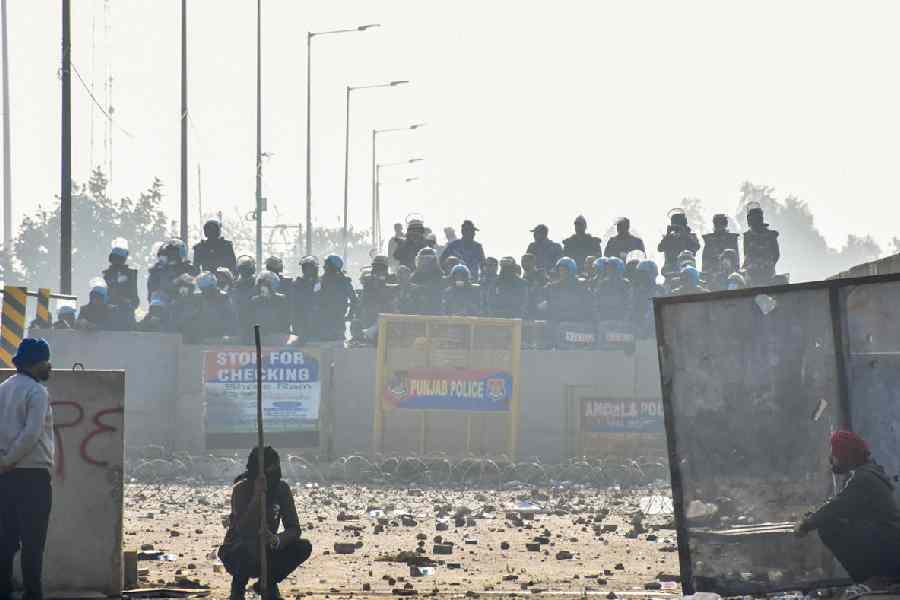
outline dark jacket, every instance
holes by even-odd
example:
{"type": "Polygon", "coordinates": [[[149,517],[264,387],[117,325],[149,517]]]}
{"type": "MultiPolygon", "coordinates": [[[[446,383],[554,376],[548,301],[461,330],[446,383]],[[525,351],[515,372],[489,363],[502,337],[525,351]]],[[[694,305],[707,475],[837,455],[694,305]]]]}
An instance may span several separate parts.
{"type": "MultiPolygon", "coordinates": [[[[719,232],[703,235],[704,244],[702,256],[702,271],[705,273],[717,273],[721,268],[721,264],[720,260],[722,252],[727,249],[733,249],[737,254],[738,250],[738,242],[739,234],[726,231],[719,232]]],[[[740,264],[735,265],[735,271],[740,270],[740,264]]]]}
{"type": "Polygon", "coordinates": [[[624,259],[631,252],[637,250],[645,252],[645,247],[642,239],[628,233],[623,235],[616,235],[608,240],[604,256],[609,257],[618,257],[624,259]]]}
{"type": "Polygon", "coordinates": [[[563,241],[563,254],[575,260],[579,269],[585,268],[584,262],[587,256],[600,256],[602,253],[602,242],[600,238],[586,233],[580,236],[576,233],[563,241]]]}
{"type": "Polygon", "coordinates": [[[529,283],[519,277],[502,275],[497,279],[493,288],[489,293],[485,294],[485,312],[487,316],[499,318],[525,318],[528,303],[529,283]]]}
{"type": "Polygon", "coordinates": [[[78,314],[78,320],[85,320],[92,324],[98,329],[109,329],[110,325],[110,309],[108,304],[95,304],[89,303],[81,307],[78,314]]]}
{"type": "Polygon", "coordinates": [[[446,288],[446,281],[439,270],[427,272],[421,271],[414,272],[410,279],[411,287],[409,291],[411,301],[410,305],[414,308],[414,314],[427,315],[443,315],[443,293],[446,288]]]}
{"type": "Polygon", "coordinates": [[[137,289],[137,270],[123,265],[110,265],[110,267],[102,272],[103,278],[107,286],[109,294],[109,304],[121,307],[129,307],[132,311],[138,307],[140,302],[137,289]]]}
{"type": "Polygon", "coordinates": [[[547,286],[547,303],[548,319],[557,322],[584,322],[591,321],[591,307],[590,296],[586,287],[583,283],[577,280],[569,280],[567,281],[556,281],[547,286]]]}
{"type": "Polygon", "coordinates": [[[194,246],[194,259],[193,263],[197,266],[200,271],[208,271],[213,272],[220,267],[228,268],[232,273],[236,273],[236,258],[232,242],[221,238],[211,240],[207,239],[203,240],[194,246]]]}
{"type": "Polygon", "coordinates": [[[379,314],[393,313],[399,286],[367,275],[361,279],[362,290],[359,302],[358,320],[364,328],[369,328],[378,322],[379,314]]]}
{"type": "Polygon", "coordinates": [[[237,316],[233,306],[226,295],[217,290],[195,296],[197,307],[196,318],[189,323],[185,323],[182,330],[186,343],[200,343],[208,339],[219,339],[226,336],[231,336],[235,334],[238,325],[237,316]]]}
{"type": "Polygon", "coordinates": [[[480,316],[481,312],[481,291],[478,285],[469,284],[459,287],[452,285],[444,290],[443,299],[444,314],[451,316],[480,316]]]}
{"type": "Polygon", "coordinates": [[[862,522],[872,523],[884,532],[900,546],[900,511],[894,493],[894,486],[882,467],[874,462],[869,462],[852,471],[843,489],[805,520],[806,528],[812,530],[833,526],[837,521],[862,522]]]}
{"type": "Polygon", "coordinates": [[[188,274],[195,276],[199,273],[190,262],[184,262],[167,265],[154,265],[148,272],[148,279],[147,283],[148,291],[148,303],[155,291],[161,291],[167,294],[171,299],[176,296],[174,281],[183,274],[188,274]]]}
{"type": "Polygon", "coordinates": [[[555,266],[557,261],[563,256],[563,251],[561,245],[548,239],[544,239],[539,242],[535,241],[528,245],[527,252],[535,256],[536,268],[541,270],[548,271],[552,270],[555,266]]]}
{"type": "Polygon", "coordinates": [[[291,309],[293,333],[305,341],[318,339],[319,334],[318,319],[318,295],[321,285],[319,278],[299,277],[293,281],[289,294],[291,309]]]}
{"type": "Polygon", "coordinates": [[[290,334],[290,306],[286,296],[279,293],[272,292],[270,296],[257,295],[250,299],[242,319],[242,328],[240,336],[252,343],[252,326],[259,323],[262,335],[290,334]]]}
{"type": "Polygon", "coordinates": [[[764,225],[758,229],[747,230],[743,235],[744,241],[744,265],[746,270],[750,272],[752,279],[755,275],[759,277],[772,277],[775,272],[775,266],[780,257],[780,249],[778,239],[779,235],[777,231],[769,229],[769,225],[764,225]]]}
{"type": "Polygon", "coordinates": [[[424,238],[418,239],[413,239],[407,238],[400,244],[394,253],[393,258],[401,264],[406,266],[411,270],[415,270],[415,260],[418,253],[421,249],[427,247],[428,243],[424,238]]]}
{"type": "Polygon", "coordinates": [[[320,279],[321,287],[317,295],[317,307],[321,339],[328,341],[344,340],[345,336],[346,321],[356,306],[356,295],[351,279],[342,273],[324,273],[320,279]]]}
{"type": "Polygon", "coordinates": [[[677,272],[677,260],[679,255],[686,250],[695,253],[700,249],[700,243],[695,233],[689,229],[678,233],[670,232],[665,235],[658,247],[658,251],[663,252],[665,256],[665,261],[662,270],[664,274],[669,273],[677,272]]]}

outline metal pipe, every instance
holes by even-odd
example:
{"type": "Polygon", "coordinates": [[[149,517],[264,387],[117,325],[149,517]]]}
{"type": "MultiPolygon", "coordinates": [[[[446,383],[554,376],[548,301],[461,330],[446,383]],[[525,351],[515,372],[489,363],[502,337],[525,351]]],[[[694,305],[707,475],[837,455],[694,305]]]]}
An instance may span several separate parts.
{"type": "Polygon", "coordinates": [[[350,99],[352,88],[351,86],[346,86],[346,107],[345,130],[345,146],[344,169],[343,209],[343,226],[342,231],[343,253],[343,260],[345,265],[347,264],[348,248],[348,197],[349,141],[350,117],[350,99]]]}
{"type": "Polygon", "coordinates": [[[308,31],[307,36],[307,84],[306,129],[306,255],[312,255],[312,240],[313,236],[311,199],[311,42],[314,34],[308,31]]]}
{"type": "Polygon", "coordinates": [[[256,126],[256,248],[256,262],[258,270],[262,268],[262,216],[263,211],[262,190],[262,160],[261,137],[261,15],[261,0],[257,0],[257,82],[256,89],[257,103],[256,126]]]}
{"type": "Polygon", "coordinates": [[[2,85],[3,107],[2,119],[3,153],[3,218],[4,222],[3,235],[3,243],[4,255],[3,259],[4,273],[7,282],[11,273],[12,237],[12,220],[10,140],[10,123],[8,41],[7,10],[7,0],[3,0],[0,4],[0,18],[2,29],[2,85]]]}

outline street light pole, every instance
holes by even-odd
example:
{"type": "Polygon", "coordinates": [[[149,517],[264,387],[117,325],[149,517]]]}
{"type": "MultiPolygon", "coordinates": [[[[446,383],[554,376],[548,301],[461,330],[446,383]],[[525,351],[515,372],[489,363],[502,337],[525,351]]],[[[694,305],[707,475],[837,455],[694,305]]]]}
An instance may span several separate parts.
{"type": "Polygon", "coordinates": [[[307,32],[307,89],[306,136],[306,255],[312,255],[312,240],[313,236],[312,215],[311,168],[311,51],[313,38],[318,36],[348,33],[363,31],[381,26],[378,24],[369,24],[353,28],[316,32],[307,32]]]}
{"type": "Polygon", "coordinates": [[[349,210],[348,203],[349,161],[350,106],[350,100],[351,92],[356,90],[380,88],[395,87],[411,83],[406,80],[395,80],[386,83],[360,86],[346,86],[346,93],[345,143],[344,172],[344,203],[342,235],[343,251],[343,255],[344,263],[347,264],[348,250],[348,214],[349,210]]]}
{"type": "Polygon", "coordinates": [[[256,258],[257,270],[262,268],[262,216],[263,211],[262,190],[262,159],[261,136],[261,14],[261,0],[257,0],[257,85],[256,89],[257,101],[256,128],[256,248],[256,258]]]}
{"type": "MultiPolygon", "coordinates": [[[[381,234],[380,195],[380,189],[381,185],[380,177],[381,169],[385,167],[390,167],[413,164],[425,160],[422,158],[414,158],[404,161],[376,164],[374,170],[375,175],[374,180],[374,185],[375,189],[373,201],[373,230],[378,232],[377,243],[376,248],[380,248],[382,243],[381,234]]],[[[406,178],[405,182],[407,183],[420,179],[417,177],[406,178]]]]}
{"type": "Polygon", "coordinates": [[[380,207],[378,199],[378,191],[376,171],[377,134],[393,132],[410,131],[414,131],[426,125],[425,123],[416,123],[407,127],[380,129],[372,129],[372,209],[373,247],[380,249],[382,243],[380,223],[380,207]]]}
{"type": "Polygon", "coordinates": [[[187,45],[186,0],[182,0],[181,7],[182,22],[181,33],[181,49],[182,53],[181,60],[181,166],[180,197],[181,203],[180,208],[181,212],[180,219],[181,224],[180,231],[182,241],[187,245],[189,241],[188,218],[188,153],[187,120],[188,116],[187,93],[187,45]]]}
{"type": "Polygon", "coordinates": [[[62,0],[62,60],[61,77],[62,81],[61,114],[61,173],[60,236],[60,291],[64,294],[70,294],[72,287],[72,196],[71,171],[71,0],[62,0]]]}
{"type": "Polygon", "coordinates": [[[3,214],[4,228],[3,247],[4,253],[3,264],[5,281],[10,281],[11,277],[12,229],[12,214],[10,156],[10,118],[9,85],[8,40],[7,15],[7,1],[3,0],[0,4],[0,20],[2,20],[2,59],[2,85],[3,107],[2,119],[3,157],[3,214]]]}

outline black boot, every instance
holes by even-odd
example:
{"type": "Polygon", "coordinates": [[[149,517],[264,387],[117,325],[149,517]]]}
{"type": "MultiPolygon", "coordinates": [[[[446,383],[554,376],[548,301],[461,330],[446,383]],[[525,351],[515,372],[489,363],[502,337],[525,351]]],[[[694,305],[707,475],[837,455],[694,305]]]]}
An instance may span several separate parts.
{"type": "Polygon", "coordinates": [[[240,579],[237,577],[233,577],[231,584],[231,589],[229,597],[229,600],[245,600],[245,591],[247,583],[247,579],[240,579]]]}
{"type": "MultiPolygon", "coordinates": [[[[270,582],[269,586],[269,590],[266,596],[263,600],[283,600],[281,595],[276,584],[270,582]]],[[[256,594],[260,593],[259,583],[258,581],[253,584],[252,589],[256,594]]]]}

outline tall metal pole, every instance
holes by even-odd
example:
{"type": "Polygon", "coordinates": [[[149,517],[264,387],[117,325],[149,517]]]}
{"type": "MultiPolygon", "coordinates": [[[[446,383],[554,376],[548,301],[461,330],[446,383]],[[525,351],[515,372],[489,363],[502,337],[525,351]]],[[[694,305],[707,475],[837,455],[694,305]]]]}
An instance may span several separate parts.
{"type": "Polygon", "coordinates": [[[188,126],[187,79],[187,27],[186,0],[182,0],[181,5],[182,22],[181,33],[181,165],[180,196],[181,201],[180,212],[180,235],[183,242],[187,245],[189,240],[188,221],[188,126]]]}
{"type": "Polygon", "coordinates": [[[306,129],[306,255],[312,255],[312,240],[313,234],[311,200],[311,44],[313,33],[307,32],[307,84],[306,129]]]}
{"type": "Polygon", "coordinates": [[[62,0],[62,62],[61,71],[62,87],[61,110],[61,167],[60,242],[60,292],[70,295],[72,287],[72,196],[71,173],[71,33],[70,28],[71,0],[62,0]]]}
{"type": "Polygon", "coordinates": [[[347,263],[348,247],[348,179],[349,157],[349,141],[350,119],[350,100],[352,87],[347,85],[346,92],[346,110],[345,133],[345,152],[343,204],[343,227],[342,231],[343,251],[343,259],[345,264],[347,263]]]}
{"type": "Polygon", "coordinates": [[[378,230],[378,239],[377,237],[378,248],[380,249],[382,244],[381,229],[380,204],[380,167],[376,166],[375,197],[376,215],[375,220],[378,230]]]}
{"type": "Polygon", "coordinates": [[[10,155],[10,122],[8,40],[7,13],[7,0],[3,0],[0,4],[0,27],[2,27],[2,85],[3,107],[2,119],[3,157],[3,248],[4,252],[3,263],[5,280],[9,282],[10,274],[12,246],[12,215],[10,155]]]}
{"type": "Polygon", "coordinates": [[[262,268],[262,215],[263,211],[262,188],[262,161],[261,138],[261,0],[257,0],[257,18],[257,90],[256,141],[256,262],[258,270],[262,268]]]}
{"type": "Polygon", "coordinates": [[[373,247],[380,250],[378,243],[377,226],[376,199],[377,194],[376,187],[376,140],[377,130],[373,128],[372,133],[372,217],[372,243],[373,247]]]}

